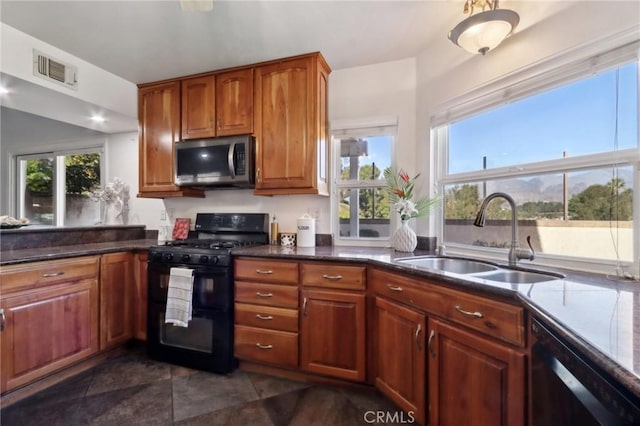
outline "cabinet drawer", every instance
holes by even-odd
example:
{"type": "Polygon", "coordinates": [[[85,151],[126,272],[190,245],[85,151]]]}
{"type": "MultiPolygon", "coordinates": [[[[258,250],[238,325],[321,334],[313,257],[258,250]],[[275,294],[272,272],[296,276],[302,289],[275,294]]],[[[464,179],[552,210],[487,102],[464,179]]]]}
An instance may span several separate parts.
{"type": "Polygon", "coordinates": [[[361,266],[341,265],[318,263],[303,263],[300,265],[301,281],[304,286],[310,286],[343,289],[363,290],[366,286],[366,268],[361,266]]]}
{"type": "Polygon", "coordinates": [[[298,334],[294,333],[248,327],[240,325],[235,325],[235,356],[241,359],[264,362],[287,367],[298,367],[298,334]]]}
{"type": "Polygon", "coordinates": [[[17,291],[41,287],[49,285],[75,281],[83,279],[97,279],[99,274],[99,257],[85,257],[37,262],[31,262],[20,264],[0,267],[0,291],[4,294],[17,291]]]}
{"type": "Polygon", "coordinates": [[[298,264],[295,262],[261,259],[237,259],[235,262],[235,276],[236,280],[242,280],[298,285],[298,264]]]}
{"type": "Polygon", "coordinates": [[[236,282],[235,301],[246,303],[297,309],[298,305],[298,287],[246,282],[236,282]]]}
{"type": "Polygon", "coordinates": [[[240,303],[235,303],[235,320],[236,324],[244,325],[248,326],[294,332],[298,331],[298,309],[286,309],[260,305],[255,305],[240,303]]]}
{"type": "Polygon", "coordinates": [[[397,301],[416,307],[430,314],[434,314],[486,334],[497,339],[523,347],[525,343],[524,330],[524,308],[443,287],[425,280],[419,280],[379,270],[373,270],[370,276],[370,285],[376,293],[397,301]]]}

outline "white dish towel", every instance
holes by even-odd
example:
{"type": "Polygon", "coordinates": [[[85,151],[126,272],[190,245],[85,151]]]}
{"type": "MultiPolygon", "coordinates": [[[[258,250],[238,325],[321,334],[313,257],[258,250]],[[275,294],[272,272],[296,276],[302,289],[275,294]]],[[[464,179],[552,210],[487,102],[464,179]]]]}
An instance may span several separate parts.
{"type": "Polygon", "coordinates": [[[192,304],[193,284],[194,278],[192,269],[184,268],[171,268],[168,286],[167,300],[165,316],[165,323],[170,323],[176,326],[188,327],[188,323],[192,318],[192,304]]]}

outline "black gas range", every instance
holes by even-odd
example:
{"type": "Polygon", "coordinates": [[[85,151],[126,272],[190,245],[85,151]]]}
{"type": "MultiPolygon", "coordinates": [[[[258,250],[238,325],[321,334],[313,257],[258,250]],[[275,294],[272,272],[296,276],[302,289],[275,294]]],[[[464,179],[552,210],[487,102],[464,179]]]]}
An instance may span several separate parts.
{"type": "Polygon", "coordinates": [[[233,308],[234,290],[232,252],[234,248],[268,244],[268,214],[245,213],[239,214],[199,213],[196,217],[195,230],[190,232],[186,240],[171,241],[164,245],[149,247],[148,273],[149,303],[147,334],[147,345],[150,358],[219,373],[228,373],[236,369],[237,363],[233,356],[233,308]],[[166,307],[168,287],[172,268],[191,269],[193,276],[192,319],[186,328],[165,323],[164,316],[166,307]]]}

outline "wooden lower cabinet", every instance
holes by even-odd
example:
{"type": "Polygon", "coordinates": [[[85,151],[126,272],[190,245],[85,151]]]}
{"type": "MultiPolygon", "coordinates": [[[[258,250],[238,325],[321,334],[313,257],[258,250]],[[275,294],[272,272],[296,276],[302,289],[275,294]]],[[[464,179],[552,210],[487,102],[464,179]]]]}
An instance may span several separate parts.
{"type": "Polygon", "coordinates": [[[360,293],[352,293],[337,291],[303,289],[301,295],[300,366],[304,371],[332,376],[339,378],[362,382],[366,379],[365,343],[366,325],[365,310],[365,295],[360,293]]]}
{"type": "Polygon", "coordinates": [[[378,389],[414,418],[420,424],[425,424],[426,380],[426,347],[425,343],[426,319],[424,314],[407,308],[378,296],[375,301],[375,333],[377,365],[375,384],[378,389]]]}
{"type": "Polygon", "coordinates": [[[136,252],[134,255],[134,293],[132,299],[132,337],[141,340],[146,341],[147,335],[147,320],[148,298],[148,280],[147,269],[148,251],[136,252]]]}
{"type": "Polygon", "coordinates": [[[429,319],[429,339],[427,347],[429,354],[428,388],[429,402],[429,425],[525,425],[525,355],[507,346],[494,342],[462,329],[437,320],[429,319]]]}
{"type": "Polygon", "coordinates": [[[101,273],[100,284],[100,349],[102,350],[125,342],[132,337],[131,308],[131,302],[134,287],[133,264],[133,254],[129,252],[106,254],[102,256],[100,269],[101,273]]]}
{"type": "Polygon", "coordinates": [[[5,317],[5,327],[0,334],[1,372],[0,391],[3,393],[22,386],[48,374],[74,363],[98,351],[98,285],[97,278],[61,284],[35,291],[22,293],[13,297],[2,298],[0,305],[5,317]]]}

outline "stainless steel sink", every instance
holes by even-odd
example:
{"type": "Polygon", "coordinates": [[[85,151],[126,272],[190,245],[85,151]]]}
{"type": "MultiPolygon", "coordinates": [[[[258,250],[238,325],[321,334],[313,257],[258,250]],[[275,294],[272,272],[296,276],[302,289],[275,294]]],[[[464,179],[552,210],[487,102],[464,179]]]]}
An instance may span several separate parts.
{"type": "Polygon", "coordinates": [[[472,260],[456,258],[432,257],[416,257],[414,258],[406,258],[396,259],[397,262],[414,266],[421,269],[437,270],[460,274],[470,274],[487,272],[492,271],[497,271],[499,267],[486,263],[472,260]]]}
{"type": "Polygon", "coordinates": [[[530,284],[561,279],[565,277],[561,276],[563,275],[528,271],[514,270],[502,269],[497,271],[479,275],[476,277],[492,281],[515,284],[530,284]]]}

